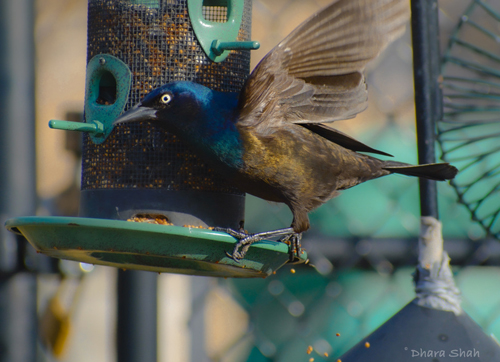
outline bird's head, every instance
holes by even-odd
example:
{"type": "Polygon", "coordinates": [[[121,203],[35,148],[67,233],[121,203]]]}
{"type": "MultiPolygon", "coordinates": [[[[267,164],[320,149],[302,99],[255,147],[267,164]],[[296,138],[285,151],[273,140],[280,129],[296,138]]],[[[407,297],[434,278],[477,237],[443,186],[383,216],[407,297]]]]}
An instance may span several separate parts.
{"type": "Polygon", "coordinates": [[[132,122],[147,121],[164,129],[176,135],[205,155],[210,155],[214,159],[222,160],[225,164],[235,164],[241,161],[241,140],[233,122],[237,109],[238,93],[217,92],[198,84],[190,82],[173,82],[151,91],[141,102],[123,114],[114,121],[113,125],[132,122]]]}
{"type": "Polygon", "coordinates": [[[194,124],[198,119],[202,118],[211,102],[212,92],[210,89],[198,84],[190,82],[172,82],[153,90],[136,105],[116,119],[113,123],[114,125],[124,123],[147,121],[159,126],[168,131],[176,133],[185,128],[188,128],[199,125],[194,124]]]}

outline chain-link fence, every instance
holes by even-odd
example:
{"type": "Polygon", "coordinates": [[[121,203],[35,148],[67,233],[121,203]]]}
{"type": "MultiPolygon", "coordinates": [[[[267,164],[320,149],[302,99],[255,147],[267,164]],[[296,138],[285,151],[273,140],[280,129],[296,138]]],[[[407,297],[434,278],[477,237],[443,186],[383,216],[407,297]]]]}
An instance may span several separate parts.
{"type": "MultiPolygon", "coordinates": [[[[223,295],[226,303],[240,306],[235,316],[225,312],[217,316],[232,322],[225,327],[233,330],[226,342],[206,350],[211,361],[306,361],[310,358],[335,361],[343,353],[387,320],[414,297],[411,275],[417,260],[416,250],[419,221],[418,179],[391,176],[363,184],[345,192],[311,214],[311,230],[304,235],[304,244],[314,266],[286,267],[264,280],[232,280],[219,282],[213,291],[207,294],[208,304],[201,306],[207,316],[213,313],[210,301],[223,295]],[[315,347],[312,355],[307,354],[308,345],[315,347]]],[[[406,34],[389,47],[368,69],[370,107],[354,120],[334,123],[336,127],[372,146],[395,155],[396,159],[406,162],[416,163],[416,144],[415,140],[411,40],[409,27],[406,34]]],[[[500,281],[499,257],[500,245],[488,238],[482,228],[472,221],[467,208],[457,204],[457,195],[449,184],[439,184],[439,204],[446,249],[452,258],[457,283],[463,294],[463,309],[490,334],[500,336],[500,291],[495,287],[500,281]]],[[[293,28],[292,22],[301,20],[328,3],[328,1],[254,1],[254,39],[263,40],[264,49],[268,42],[275,44],[293,28]]],[[[247,197],[246,224],[253,232],[287,226],[292,219],[287,207],[247,197]]],[[[441,42],[444,50],[451,34],[471,1],[440,1],[441,42]]],[[[206,324],[207,335],[215,334],[215,329],[206,324]]]]}

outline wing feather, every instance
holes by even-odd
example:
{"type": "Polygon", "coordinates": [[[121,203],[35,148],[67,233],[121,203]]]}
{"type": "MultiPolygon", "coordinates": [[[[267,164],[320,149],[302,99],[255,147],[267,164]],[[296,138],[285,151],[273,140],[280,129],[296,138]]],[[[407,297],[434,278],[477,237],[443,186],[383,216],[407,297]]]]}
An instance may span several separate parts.
{"type": "Polygon", "coordinates": [[[264,57],[248,78],[240,95],[239,106],[241,116],[238,122],[242,125],[264,127],[279,126],[279,122],[306,123],[322,123],[351,118],[367,108],[367,91],[363,71],[367,63],[373,59],[393,40],[402,34],[409,16],[409,3],[405,0],[337,0],[304,22],[264,57]]]}

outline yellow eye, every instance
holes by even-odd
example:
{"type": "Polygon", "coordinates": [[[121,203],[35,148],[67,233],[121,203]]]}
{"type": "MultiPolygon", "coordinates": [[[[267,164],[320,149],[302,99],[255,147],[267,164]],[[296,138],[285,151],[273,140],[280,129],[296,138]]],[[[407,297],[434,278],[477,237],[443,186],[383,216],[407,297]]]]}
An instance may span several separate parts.
{"type": "Polygon", "coordinates": [[[167,94],[163,94],[160,99],[162,103],[167,104],[171,101],[172,97],[170,94],[166,93],[167,94]]]}

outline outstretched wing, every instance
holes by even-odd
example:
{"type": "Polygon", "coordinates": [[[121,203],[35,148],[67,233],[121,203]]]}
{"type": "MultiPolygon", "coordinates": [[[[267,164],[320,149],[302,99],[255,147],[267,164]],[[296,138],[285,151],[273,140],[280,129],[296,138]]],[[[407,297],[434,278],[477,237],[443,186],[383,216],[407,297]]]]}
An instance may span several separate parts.
{"type": "Polygon", "coordinates": [[[263,58],[246,81],[239,100],[240,118],[238,122],[243,125],[266,128],[283,122],[302,123],[312,123],[329,122],[353,117],[367,107],[367,92],[363,71],[367,63],[374,58],[393,40],[402,34],[409,16],[409,5],[407,0],[335,0],[332,4],[305,21],[263,58]]]}

